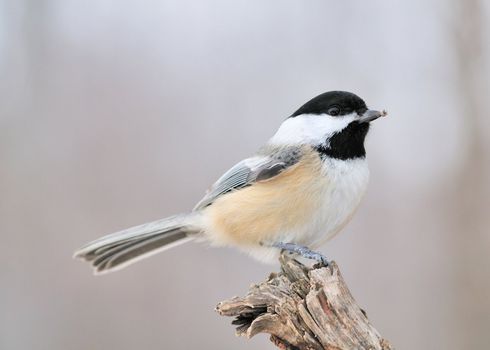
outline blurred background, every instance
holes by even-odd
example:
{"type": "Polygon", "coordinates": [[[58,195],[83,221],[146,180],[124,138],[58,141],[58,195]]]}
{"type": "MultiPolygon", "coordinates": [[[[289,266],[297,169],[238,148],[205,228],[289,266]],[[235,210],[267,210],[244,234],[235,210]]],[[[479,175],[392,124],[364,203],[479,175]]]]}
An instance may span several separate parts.
{"type": "Polygon", "coordinates": [[[123,228],[191,209],[221,172],[254,151],[270,137],[283,119],[314,95],[337,88],[360,94],[372,108],[387,108],[391,117],[375,122],[366,142],[372,177],[368,193],[352,223],[322,251],[337,261],[354,295],[380,333],[400,349],[486,349],[490,347],[490,120],[488,116],[490,5],[484,0],[384,1],[308,1],[272,0],[144,1],[0,0],[0,341],[0,349],[273,349],[265,335],[249,341],[236,338],[229,319],[219,317],[212,309],[219,300],[245,293],[250,283],[259,281],[278,267],[263,265],[232,249],[212,249],[200,244],[182,246],[119,272],[95,278],[87,265],[71,259],[72,252],[87,241],[123,228]]]}

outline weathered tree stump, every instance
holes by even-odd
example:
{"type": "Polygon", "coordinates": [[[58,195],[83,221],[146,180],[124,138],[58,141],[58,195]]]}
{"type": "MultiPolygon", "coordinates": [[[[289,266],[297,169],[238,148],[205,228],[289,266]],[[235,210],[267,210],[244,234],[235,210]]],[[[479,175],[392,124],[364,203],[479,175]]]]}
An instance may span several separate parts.
{"type": "Polygon", "coordinates": [[[250,338],[259,333],[267,333],[271,335],[271,341],[280,348],[289,350],[304,349],[320,350],[368,349],[389,350],[393,348],[377,331],[370,323],[364,311],[357,305],[343,279],[337,266],[334,261],[327,267],[316,267],[310,268],[284,255],[280,257],[281,273],[272,273],[266,281],[251,286],[246,297],[236,297],[219,303],[216,309],[220,315],[236,317],[231,324],[237,325],[236,334],[250,338]]]}

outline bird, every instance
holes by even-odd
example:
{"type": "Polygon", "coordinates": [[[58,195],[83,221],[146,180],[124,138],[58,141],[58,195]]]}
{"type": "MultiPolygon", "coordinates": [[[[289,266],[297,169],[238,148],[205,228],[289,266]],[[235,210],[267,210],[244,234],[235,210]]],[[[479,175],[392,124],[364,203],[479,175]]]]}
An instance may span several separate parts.
{"type": "Polygon", "coordinates": [[[367,188],[369,173],[364,142],[372,121],[387,115],[386,111],[371,110],[358,95],[345,91],[329,91],[312,98],[283,121],[276,132],[256,153],[233,166],[218,179],[190,212],[176,215],[104,236],[87,244],[75,252],[74,257],[87,261],[92,265],[94,274],[98,275],[118,270],[142,259],[189,241],[205,241],[214,246],[234,246],[263,262],[271,262],[284,252],[316,261],[327,266],[330,261],[323,255],[315,250],[341,231],[354,215],[367,188]]]}

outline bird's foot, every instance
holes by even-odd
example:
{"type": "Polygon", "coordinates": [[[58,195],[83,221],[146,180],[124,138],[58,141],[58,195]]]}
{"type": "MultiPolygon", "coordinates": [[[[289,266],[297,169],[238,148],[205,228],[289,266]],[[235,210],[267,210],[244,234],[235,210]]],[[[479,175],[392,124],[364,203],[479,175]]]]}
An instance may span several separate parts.
{"type": "Polygon", "coordinates": [[[298,245],[293,243],[287,243],[279,242],[272,245],[272,246],[280,249],[284,251],[300,255],[304,258],[314,260],[325,266],[329,266],[329,262],[327,258],[320,253],[312,250],[305,246],[298,245]]]}

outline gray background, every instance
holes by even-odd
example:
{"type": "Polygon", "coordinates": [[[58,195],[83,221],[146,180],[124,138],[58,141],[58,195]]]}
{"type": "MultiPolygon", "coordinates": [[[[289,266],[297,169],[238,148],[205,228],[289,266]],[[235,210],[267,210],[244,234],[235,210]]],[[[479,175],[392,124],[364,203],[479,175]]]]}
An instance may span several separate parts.
{"type": "Polygon", "coordinates": [[[490,346],[489,130],[489,4],[483,1],[291,1],[287,0],[61,1],[0,0],[0,339],[0,349],[273,349],[264,335],[249,342],[235,338],[228,319],[218,317],[212,310],[219,300],[245,292],[251,282],[260,280],[278,266],[265,266],[231,249],[212,249],[202,245],[185,245],[114,274],[95,279],[87,265],[70,259],[74,248],[103,234],[190,209],[209,185],[227,168],[256,149],[271,136],[282,120],[308,99],[326,90],[343,89],[358,93],[374,108],[386,108],[391,116],[374,124],[367,141],[371,170],[371,185],[356,217],[340,236],[323,248],[324,253],[338,262],[354,295],[379,331],[400,349],[484,349],[490,346]]]}

